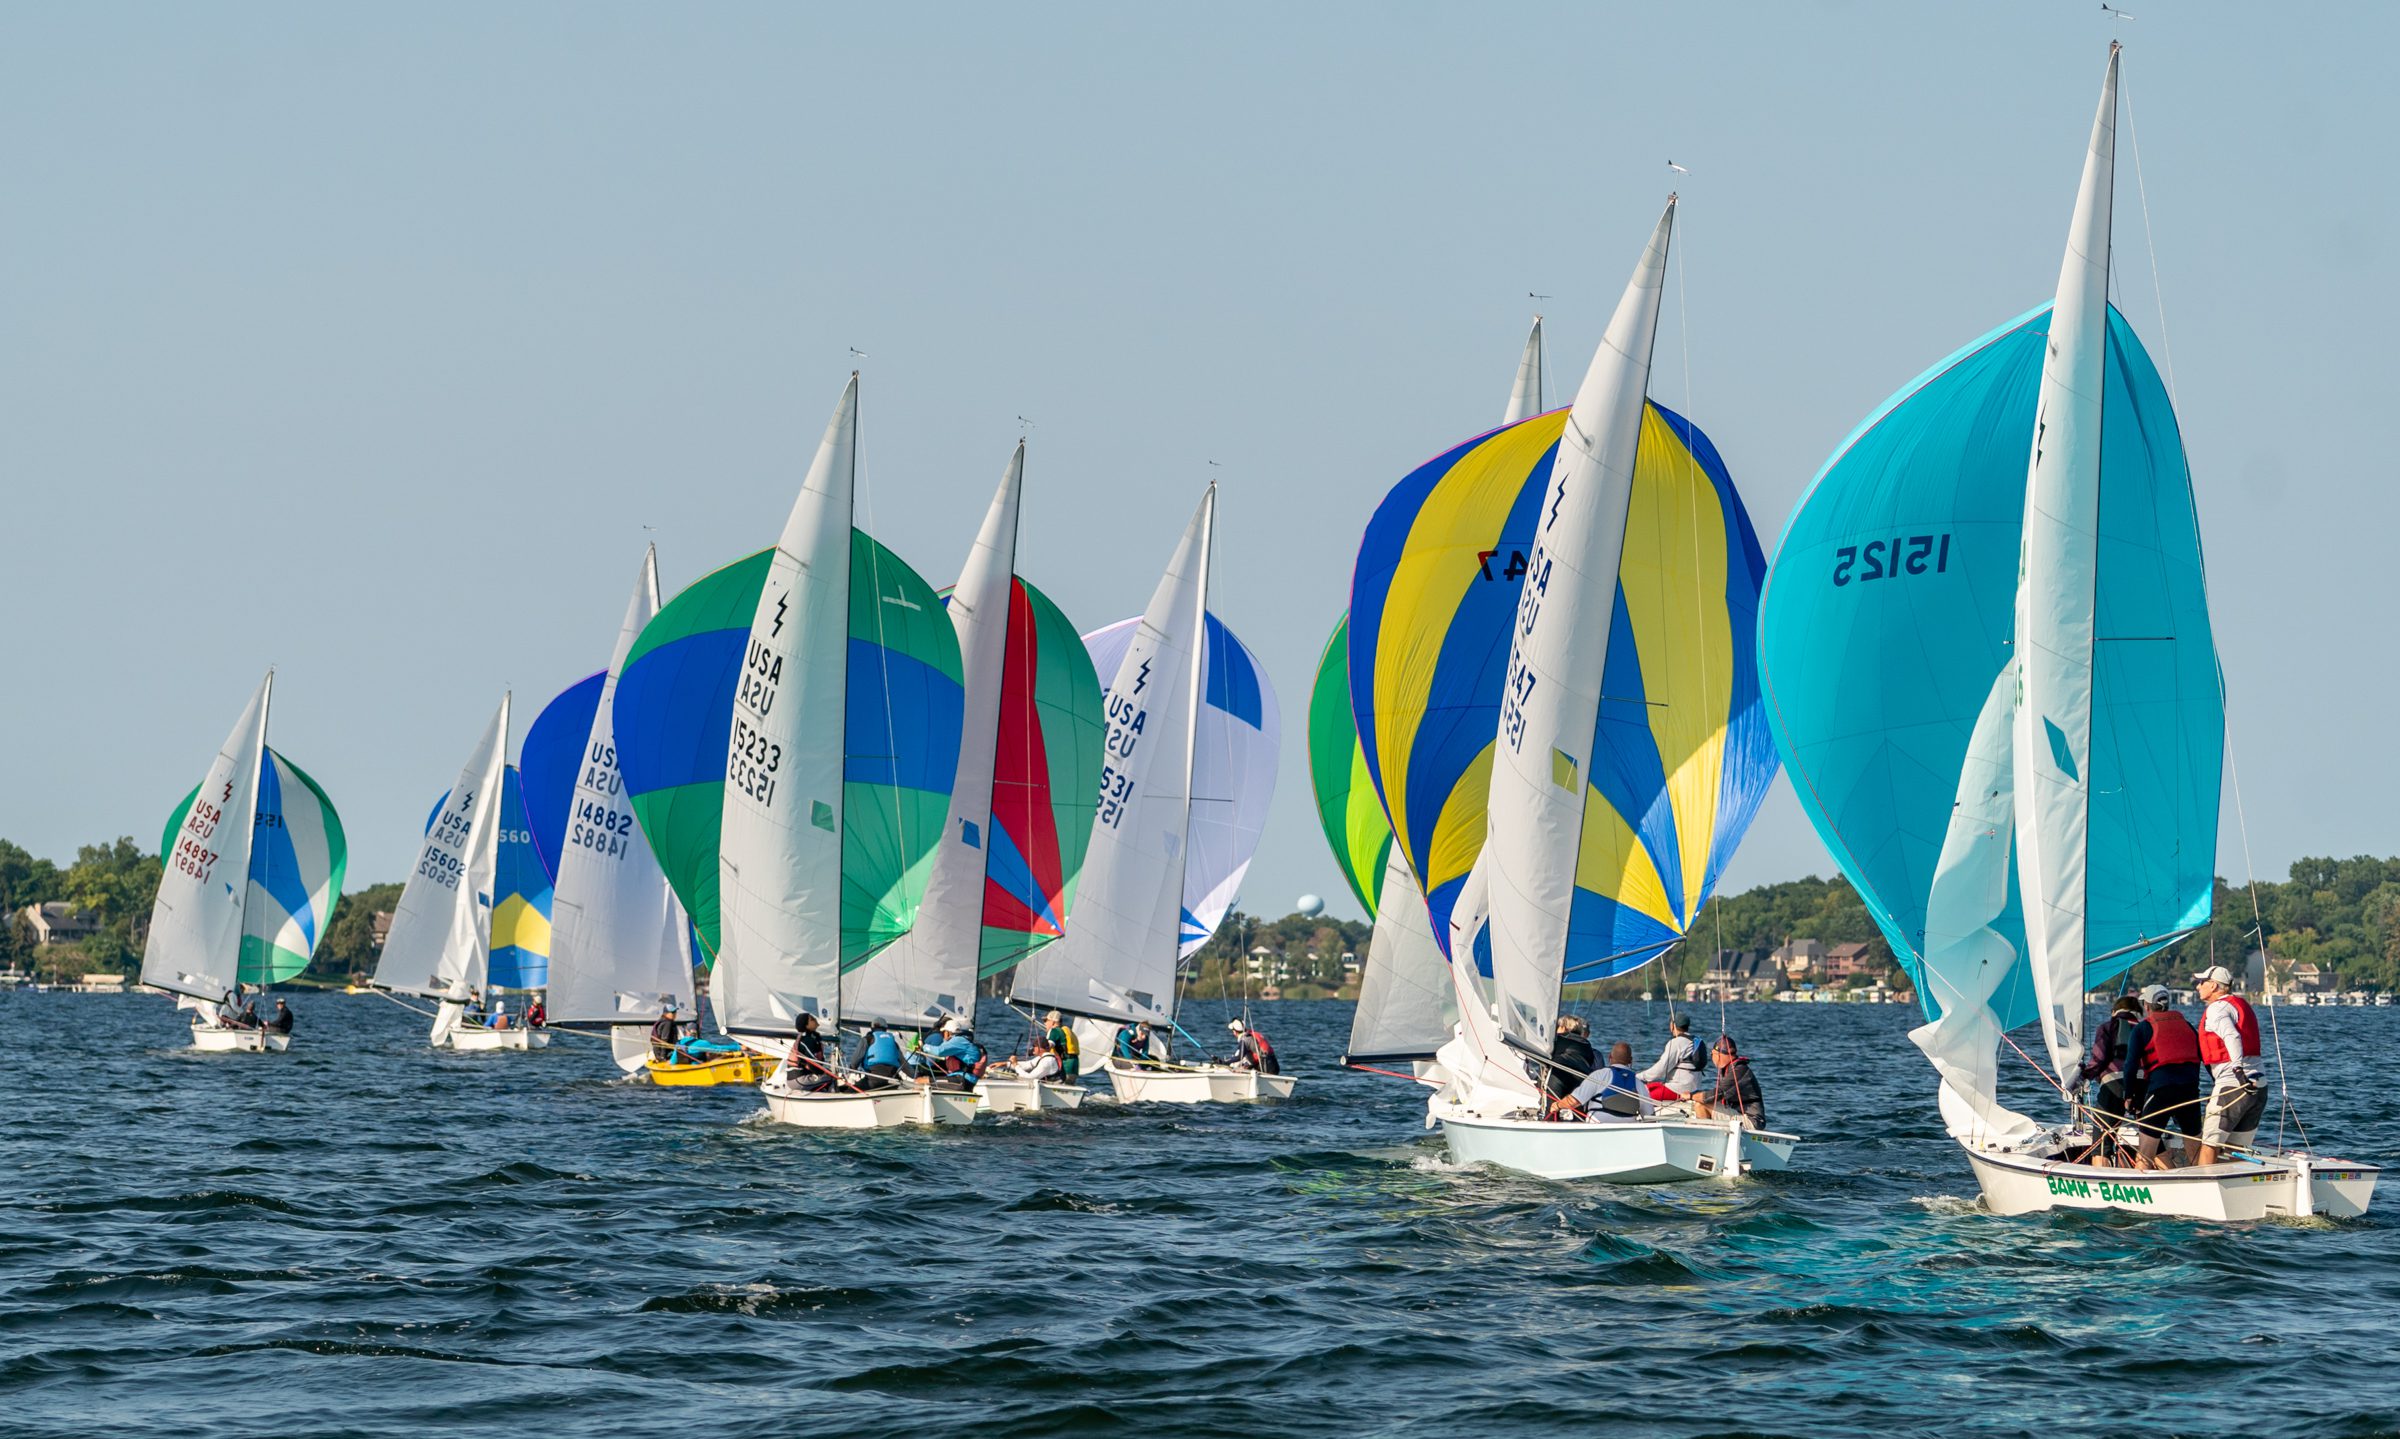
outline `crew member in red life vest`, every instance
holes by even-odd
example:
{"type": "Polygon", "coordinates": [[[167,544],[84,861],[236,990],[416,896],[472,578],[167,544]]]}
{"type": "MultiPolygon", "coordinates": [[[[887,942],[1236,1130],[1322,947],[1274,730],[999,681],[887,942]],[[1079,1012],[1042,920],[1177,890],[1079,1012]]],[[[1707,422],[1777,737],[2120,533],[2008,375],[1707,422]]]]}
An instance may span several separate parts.
{"type": "Polygon", "coordinates": [[[1279,1059],[1263,1032],[1247,1025],[1240,1018],[1228,1021],[1228,1029],[1235,1035],[1238,1051],[1232,1066],[1238,1069],[1254,1069],[1263,1074],[1280,1074],[1279,1059]]]}
{"type": "Polygon", "coordinates": [[[2179,1131],[2180,1157],[2185,1164],[2192,1161],[2201,1138],[2200,1042],[2190,1023],[2174,1008],[2172,991],[2164,984],[2153,984],[2143,991],[2148,1035],[2143,1057],[2144,1097],[2136,1116],[2143,1127],[2135,1167],[2157,1169],[2176,1167],[2161,1153],[2166,1132],[2171,1127],[2179,1131]]]}
{"type": "Polygon", "coordinates": [[[2201,1061],[2209,1067],[2213,1080],[2197,1162],[2203,1166],[2215,1162],[2221,1148],[2247,1148],[2255,1137],[2265,1104],[2259,1025],[2254,1009],[2233,990],[2233,975],[2224,966],[2214,966],[2193,976],[2205,1008],[2198,1036],[2201,1061]]]}

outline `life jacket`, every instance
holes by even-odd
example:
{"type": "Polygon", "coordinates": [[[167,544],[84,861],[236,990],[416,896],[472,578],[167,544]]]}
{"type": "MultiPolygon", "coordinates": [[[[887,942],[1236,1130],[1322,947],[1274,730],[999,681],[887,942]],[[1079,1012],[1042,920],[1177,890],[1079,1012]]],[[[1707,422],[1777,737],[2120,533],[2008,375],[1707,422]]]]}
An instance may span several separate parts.
{"type": "Polygon", "coordinates": [[[2152,1034],[2143,1056],[2145,1069],[2154,1073],[2166,1066],[2196,1064],[2200,1061],[2203,1043],[2187,1020],[2178,1011],[2160,1010],[2147,1015],[2152,1034]]]}
{"type": "MultiPolygon", "coordinates": [[[[2234,1010],[2244,1058],[2257,1058],[2261,1053],[2261,1036],[2255,1011],[2241,995],[2222,995],[2220,1001],[2229,1004],[2234,1010]]],[[[2204,1028],[2198,1034],[2198,1050],[2201,1061],[2212,1066],[2230,1062],[2234,1056],[2229,1055],[2221,1038],[2213,1032],[2204,1028]]]]}
{"type": "Polygon", "coordinates": [[[1254,1040],[1261,1055],[1269,1055],[1273,1053],[1273,1047],[1263,1032],[1252,1026],[1245,1031],[1250,1039],[1254,1040]]]}

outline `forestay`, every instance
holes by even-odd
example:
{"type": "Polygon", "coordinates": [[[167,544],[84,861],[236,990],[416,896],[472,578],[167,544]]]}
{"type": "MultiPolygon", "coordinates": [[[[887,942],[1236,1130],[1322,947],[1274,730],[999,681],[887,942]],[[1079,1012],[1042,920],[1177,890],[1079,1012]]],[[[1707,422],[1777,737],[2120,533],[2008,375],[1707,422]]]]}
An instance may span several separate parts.
{"type": "Polygon", "coordinates": [[[170,840],[145,944],[141,983],[194,1000],[214,1002],[229,998],[239,988],[257,800],[273,679],[271,670],[254,692],[210,766],[170,840]]]}

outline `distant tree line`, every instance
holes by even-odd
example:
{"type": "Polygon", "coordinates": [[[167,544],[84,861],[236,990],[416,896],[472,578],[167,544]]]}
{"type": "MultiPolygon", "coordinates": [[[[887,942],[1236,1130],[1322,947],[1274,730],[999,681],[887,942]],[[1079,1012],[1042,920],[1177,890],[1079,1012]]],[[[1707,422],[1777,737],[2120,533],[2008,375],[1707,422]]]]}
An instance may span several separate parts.
{"type": "MultiPolygon", "coordinates": [[[[2400,858],[2298,859],[2283,882],[2262,881],[2253,889],[2218,880],[2211,924],[2135,969],[2130,983],[2187,983],[2191,971],[2214,962],[2239,970],[2262,928],[2277,967],[2316,964],[2342,989],[2400,989],[2400,858]]],[[[0,966],[57,975],[136,970],[161,867],[155,849],[124,836],[79,848],[73,861],[62,865],[0,838],[0,966]],[[37,948],[23,909],[56,900],[93,912],[99,930],[77,942],[37,948]]],[[[1598,998],[1699,979],[1714,949],[1770,949],[1792,938],[1868,944],[1873,964],[1892,967],[1891,948],[1849,882],[1812,876],[1712,898],[1689,929],[1690,940],[1656,967],[1588,988],[1598,998]]],[[[1365,960],[1372,930],[1366,922],[1296,914],[1268,920],[1236,909],[1201,950],[1187,981],[1191,994],[1234,995],[1261,987],[1281,961],[1280,990],[1294,998],[1354,992],[1355,972],[1344,969],[1344,954],[1365,960]],[[1254,948],[1267,949],[1266,975],[1252,977],[1247,963],[1254,948]]],[[[372,916],[395,906],[402,886],[382,883],[352,891],[339,900],[307,977],[332,983],[373,967],[372,916]]]]}

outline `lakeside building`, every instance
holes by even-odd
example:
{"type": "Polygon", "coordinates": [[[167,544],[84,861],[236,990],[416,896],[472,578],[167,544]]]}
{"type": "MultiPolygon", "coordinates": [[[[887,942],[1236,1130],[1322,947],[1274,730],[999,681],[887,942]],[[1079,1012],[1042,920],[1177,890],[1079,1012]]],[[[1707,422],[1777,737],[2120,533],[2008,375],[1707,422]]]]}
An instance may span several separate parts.
{"type": "Polygon", "coordinates": [[[76,942],[98,934],[102,926],[97,912],[60,901],[53,901],[26,907],[19,913],[32,929],[37,948],[76,942]]]}

